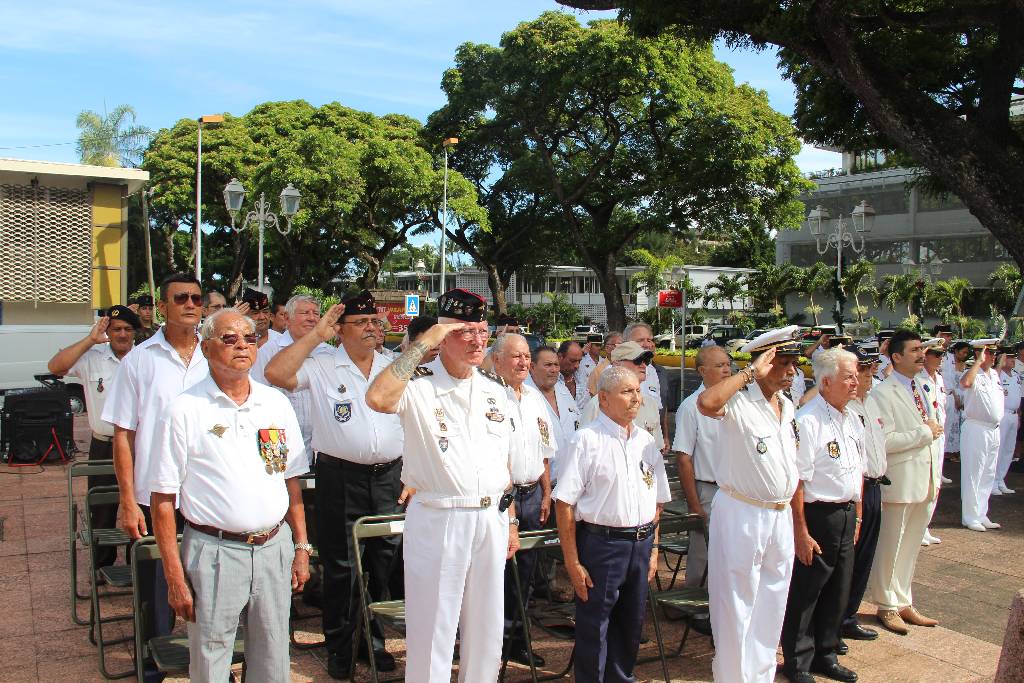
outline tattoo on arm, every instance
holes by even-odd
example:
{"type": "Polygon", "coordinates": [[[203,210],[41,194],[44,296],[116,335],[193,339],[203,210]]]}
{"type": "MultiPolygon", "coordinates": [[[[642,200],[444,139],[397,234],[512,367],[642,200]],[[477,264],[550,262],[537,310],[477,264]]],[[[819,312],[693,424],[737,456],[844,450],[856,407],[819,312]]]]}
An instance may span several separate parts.
{"type": "Polygon", "coordinates": [[[399,358],[392,362],[389,368],[393,375],[401,381],[407,381],[412,378],[418,365],[429,350],[427,346],[421,342],[417,341],[412,344],[399,358]]]}

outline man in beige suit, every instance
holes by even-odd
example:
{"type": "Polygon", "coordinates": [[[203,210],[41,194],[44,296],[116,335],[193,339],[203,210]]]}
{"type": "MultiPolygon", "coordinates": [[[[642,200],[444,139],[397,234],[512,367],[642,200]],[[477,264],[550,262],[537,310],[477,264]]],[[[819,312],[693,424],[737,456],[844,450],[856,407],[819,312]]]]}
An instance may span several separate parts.
{"type": "Polygon", "coordinates": [[[866,399],[874,403],[885,437],[887,475],[892,483],[882,491],[882,521],[876,554],[869,581],[867,599],[878,605],[878,620],[888,629],[899,634],[908,634],[907,624],[933,626],[939,622],[922,615],[913,607],[911,586],[920,543],[929,518],[929,504],[936,497],[940,480],[941,438],[943,431],[931,398],[937,396],[936,389],[917,376],[923,370],[924,356],[920,335],[908,330],[898,330],[889,341],[888,351],[893,371],[866,399]]]}

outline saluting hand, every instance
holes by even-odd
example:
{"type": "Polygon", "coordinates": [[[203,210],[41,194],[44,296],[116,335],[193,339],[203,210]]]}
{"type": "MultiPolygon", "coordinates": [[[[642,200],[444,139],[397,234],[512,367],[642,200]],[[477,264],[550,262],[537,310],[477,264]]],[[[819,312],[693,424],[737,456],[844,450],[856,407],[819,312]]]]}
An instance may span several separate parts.
{"type": "Polygon", "coordinates": [[[754,379],[762,379],[770,373],[772,368],[772,362],[776,354],[777,347],[772,347],[760,355],[750,366],[754,374],[754,379]]]}
{"type": "Polygon", "coordinates": [[[458,322],[456,323],[440,323],[435,325],[422,334],[417,340],[422,342],[430,349],[437,347],[449,333],[461,330],[467,327],[465,322],[458,322]]]}
{"type": "Polygon", "coordinates": [[[315,330],[319,338],[323,341],[329,341],[336,336],[336,327],[338,321],[345,311],[345,305],[342,303],[337,303],[329,308],[320,319],[316,326],[315,330]]]}
{"type": "Polygon", "coordinates": [[[252,309],[249,303],[243,301],[238,303],[233,307],[240,315],[245,315],[252,309]]]}
{"type": "Polygon", "coordinates": [[[798,560],[807,566],[811,565],[815,554],[821,554],[821,548],[807,532],[800,534],[796,534],[795,541],[795,553],[798,560]]]}
{"type": "Polygon", "coordinates": [[[594,586],[593,582],[589,574],[582,564],[578,562],[571,566],[567,564],[566,569],[575,592],[582,602],[588,601],[588,589],[594,586]]]}
{"type": "Polygon", "coordinates": [[[104,316],[99,319],[93,326],[90,331],[89,338],[93,345],[105,343],[109,341],[109,338],[106,331],[110,323],[110,317],[104,316]]]}

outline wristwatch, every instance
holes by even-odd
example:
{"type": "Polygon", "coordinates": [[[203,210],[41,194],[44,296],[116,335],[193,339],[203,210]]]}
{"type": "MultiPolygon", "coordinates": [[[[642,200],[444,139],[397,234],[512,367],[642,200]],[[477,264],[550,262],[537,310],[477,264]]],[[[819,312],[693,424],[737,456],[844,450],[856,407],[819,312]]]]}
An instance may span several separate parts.
{"type": "Polygon", "coordinates": [[[755,375],[753,369],[748,365],[741,370],[739,373],[745,375],[745,386],[750,384],[755,380],[755,375]]]}
{"type": "Polygon", "coordinates": [[[307,552],[307,554],[311,556],[314,548],[312,544],[308,543],[295,543],[294,547],[296,551],[303,550],[307,552]]]}
{"type": "Polygon", "coordinates": [[[511,517],[509,520],[509,524],[518,527],[520,526],[520,521],[518,517],[511,517]]]}

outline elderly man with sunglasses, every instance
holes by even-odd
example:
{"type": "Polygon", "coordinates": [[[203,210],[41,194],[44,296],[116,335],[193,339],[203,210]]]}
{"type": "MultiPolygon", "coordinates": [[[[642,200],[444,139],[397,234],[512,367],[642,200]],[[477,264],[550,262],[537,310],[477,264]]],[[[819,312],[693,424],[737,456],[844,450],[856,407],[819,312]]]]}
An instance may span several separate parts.
{"type": "Polygon", "coordinates": [[[190,656],[189,671],[191,682],[221,682],[228,679],[235,637],[240,621],[244,624],[246,675],[255,681],[285,681],[290,675],[288,626],[291,590],[300,590],[308,578],[311,547],[307,542],[299,478],[309,468],[295,413],[282,393],[248,378],[259,338],[253,321],[234,310],[224,310],[206,319],[201,327],[202,351],[211,369],[206,379],[179,395],[161,424],[150,481],[155,536],[165,562],[169,604],[187,623],[190,656]],[[174,507],[178,506],[186,522],[179,555],[174,507]]]}
{"type": "MultiPolygon", "coordinates": [[[[353,640],[359,617],[351,541],[354,522],[362,516],[400,513],[403,432],[398,417],[375,412],[366,405],[366,390],[390,362],[375,351],[378,317],[375,300],[366,290],[329,309],[311,332],[280,351],[266,366],[264,373],[269,382],[288,391],[310,390],[313,429],[312,446],[316,453],[316,532],[323,575],[323,627],[328,655],[328,673],[335,679],[347,678],[353,664],[353,640]],[[315,352],[317,345],[338,337],[338,348],[315,352]]],[[[367,542],[363,561],[371,578],[369,589],[374,600],[383,600],[399,537],[391,537],[367,542]]],[[[395,666],[393,657],[385,650],[383,633],[375,621],[370,639],[378,670],[391,671],[395,666]]],[[[360,643],[359,657],[369,657],[364,644],[360,643]]]]}
{"type": "Polygon", "coordinates": [[[498,376],[480,370],[489,334],[484,300],[472,293],[456,288],[439,297],[439,320],[372,382],[366,402],[374,410],[399,416],[407,439],[402,481],[416,491],[408,508],[404,539],[407,651],[406,680],[433,683],[450,682],[456,631],[461,631],[459,682],[496,681],[501,663],[505,561],[518,549],[518,526],[511,488],[512,411],[504,382],[498,376]],[[439,358],[420,367],[429,349],[440,346],[439,358]]]}

